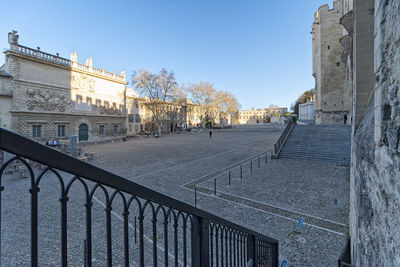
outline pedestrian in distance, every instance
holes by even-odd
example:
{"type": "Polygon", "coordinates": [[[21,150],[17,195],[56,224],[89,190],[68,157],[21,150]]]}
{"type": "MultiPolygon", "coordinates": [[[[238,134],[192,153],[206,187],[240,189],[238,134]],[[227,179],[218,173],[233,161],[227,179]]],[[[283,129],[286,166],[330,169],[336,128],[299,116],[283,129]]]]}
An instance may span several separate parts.
{"type": "Polygon", "coordinates": [[[212,131],[210,129],[209,134],[210,140],[212,137],[212,131]]]}
{"type": "Polygon", "coordinates": [[[348,115],[344,114],[344,124],[346,124],[347,120],[347,116],[348,115]]]}

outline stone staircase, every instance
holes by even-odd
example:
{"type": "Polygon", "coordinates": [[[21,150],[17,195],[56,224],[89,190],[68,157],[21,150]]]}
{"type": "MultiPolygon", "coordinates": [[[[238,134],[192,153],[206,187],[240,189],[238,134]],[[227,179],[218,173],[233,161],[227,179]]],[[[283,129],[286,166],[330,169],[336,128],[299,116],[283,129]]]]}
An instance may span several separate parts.
{"type": "Polygon", "coordinates": [[[331,163],[348,166],[350,165],[351,130],[351,126],[347,125],[295,125],[290,134],[279,156],[281,158],[298,159],[331,163]]]}

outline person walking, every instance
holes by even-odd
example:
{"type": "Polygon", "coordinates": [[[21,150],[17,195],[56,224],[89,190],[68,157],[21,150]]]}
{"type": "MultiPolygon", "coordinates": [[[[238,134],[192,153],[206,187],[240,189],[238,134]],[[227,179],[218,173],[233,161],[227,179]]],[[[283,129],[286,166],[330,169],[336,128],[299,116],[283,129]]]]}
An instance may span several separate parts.
{"type": "Polygon", "coordinates": [[[347,116],[348,115],[344,114],[344,124],[346,124],[347,120],[347,116]]]}
{"type": "Polygon", "coordinates": [[[210,129],[209,134],[210,140],[212,137],[212,131],[210,129]]]}

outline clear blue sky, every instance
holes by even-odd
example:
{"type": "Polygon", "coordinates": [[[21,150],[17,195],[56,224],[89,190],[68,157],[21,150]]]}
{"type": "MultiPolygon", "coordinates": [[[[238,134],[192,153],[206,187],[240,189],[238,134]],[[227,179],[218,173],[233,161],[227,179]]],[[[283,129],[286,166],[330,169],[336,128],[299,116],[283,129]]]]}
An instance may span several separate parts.
{"type": "MultiPolygon", "coordinates": [[[[260,108],[273,104],[289,107],[303,91],[315,87],[312,75],[311,27],[314,13],[324,3],[332,4],[332,0],[155,0],[129,1],[28,1],[16,0],[10,1],[0,0],[2,8],[0,20],[0,45],[2,49],[8,48],[7,33],[13,29],[18,31],[20,44],[32,47],[40,46],[41,50],[51,53],[59,52],[61,56],[68,58],[71,52],[77,51],[79,62],[85,62],[86,57],[93,57],[93,64],[97,67],[103,67],[108,71],[126,69],[130,83],[132,71],[146,69],[154,72],[164,68],[174,71],[178,82],[186,84],[193,82],[208,81],[220,90],[225,90],[234,94],[244,109],[253,107],[260,108]]],[[[0,65],[4,64],[4,54],[0,58],[0,65]]]]}

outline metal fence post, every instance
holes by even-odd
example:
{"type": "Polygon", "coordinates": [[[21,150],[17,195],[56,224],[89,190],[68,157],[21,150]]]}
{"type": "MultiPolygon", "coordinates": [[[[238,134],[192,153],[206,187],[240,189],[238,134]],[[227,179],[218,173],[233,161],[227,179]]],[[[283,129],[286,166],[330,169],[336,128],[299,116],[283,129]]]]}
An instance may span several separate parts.
{"type": "Polygon", "coordinates": [[[200,217],[196,217],[193,227],[192,236],[192,267],[210,267],[209,258],[209,221],[205,219],[200,217]]]}
{"type": "Polygon", "coordinates": [[[258,156],[258,168],[260,168],[260,156],[258,156]]]}
{"type": "Polygon", "coordinates": [[[272,246],[274,247],[273,256],[274,254],[272,266],[274,267],[278,267],[279,265],[279,245],[280,244],[276,243],[272,246]]]}
{"type": "Polygon", "coordinates": [[[267,164],[268,160],[268,154],[266,151],[265,156],[265,164],[267,164]]]}
{"type": "Polygon", "coordinates": [[[242,179],[242,165],[240,165],[240,179],[242,179]]]}
{"type": "Polygon", "coordinates": [[[134,243],[137,244],[137,218],[135,215],[134,220],[134,243]]]}
{"type": "Polygon", "coordinates": [[[249,260],[252,260],[253,264],[253,266],[257,266],[256,255],[256,241],[255,236],[251,235],[250,234],[247,238],[247,262],[249,262],[249,260]]]}
{"type": "Polygon", "coordinates": [[[231,186],[231,171],[229,171],[229,174],[228,185],[231,186]]]}
{"type": "Polygon", "coordinates": [[[197,189],[196,185],[194,189],[195,191],[195,207],[197,207],[197,189]]]}
{"type": "Polygon", "coordinates": [[[216,178],[214,178],[214,195],[216,195],[217,184],[216,183],[216,178]]]}
{"type": "Polygon", "coordinates": [[[251,159],[250,164],[250,173],[252,173],[253,165],[252,161],[253,162],[251,159]]]}

